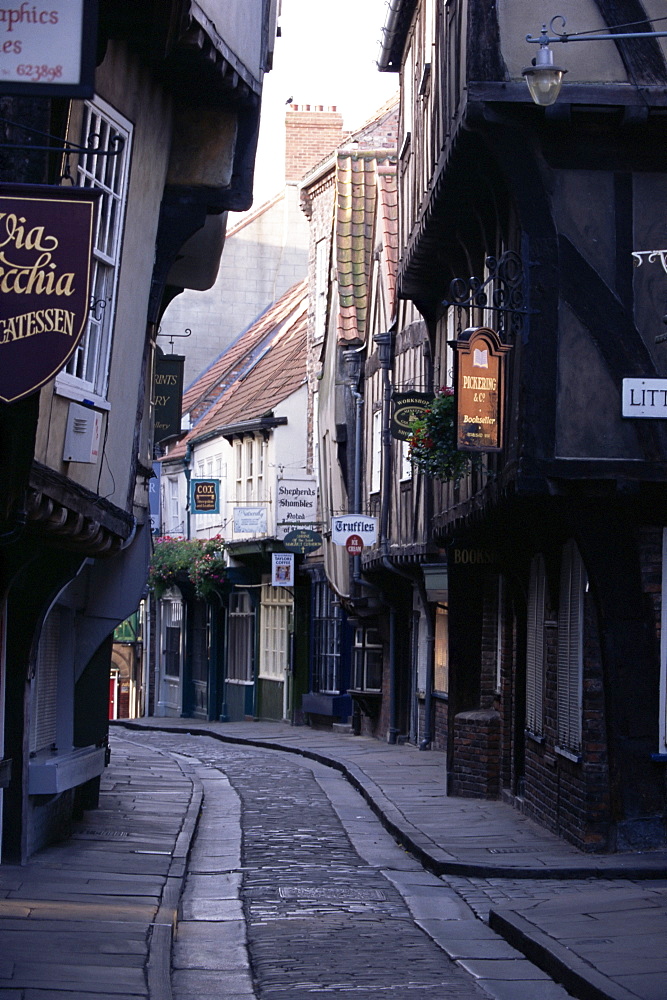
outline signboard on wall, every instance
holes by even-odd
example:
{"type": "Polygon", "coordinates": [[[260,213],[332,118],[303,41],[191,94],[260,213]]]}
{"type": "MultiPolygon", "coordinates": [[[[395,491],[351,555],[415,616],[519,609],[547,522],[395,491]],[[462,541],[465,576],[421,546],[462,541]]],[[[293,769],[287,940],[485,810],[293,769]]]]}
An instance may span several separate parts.
{"type": "Polygon", "coordinates": [[[482,327],[466,329],[453,344],[456,352],[457,449],[462,450],[484,452],[500,451],[502,447],[503,431],[504,357],[510,346],[501,342],[496,332],[487,328],[482,327]]]}
{"type": "Polygon", "coordinates": [[[96,197],[89,189],[22,185],[0,185],[0,277],[2,289],[0,297],[0,400],[11,402],[35,393],[61,370],[75,350],[87,325],[90,300],[90,277],[96,197]]]}
{"type": "Polygon", "coordinates": [[[627,417],[655,418],[667,419],[667,379],[653,378],[623,378],[622,383],[622,416],[627,417]]]}
{"type": "Polygon", "coordinates": [[[97,46],[97,0],[14,0],[11,4],[0,9],[0,94],[15,94],[39,97],[87,98],[93,96],[97,46]]]}
{"type": "Polygon", "coordinates": [[[235,534],[266,534],[267,530],[267,512],[265,507],[233,507],[233,525],[235,534]]]}

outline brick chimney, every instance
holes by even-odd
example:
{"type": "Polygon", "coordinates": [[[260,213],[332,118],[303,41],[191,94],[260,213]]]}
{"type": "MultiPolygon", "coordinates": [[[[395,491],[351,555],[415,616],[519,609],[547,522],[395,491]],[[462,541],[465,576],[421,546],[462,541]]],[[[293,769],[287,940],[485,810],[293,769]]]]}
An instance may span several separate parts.
{"type": "Polygon", "coordinates": [[[291,105],[287,110],[285,119],[286,137],[285,182],[299,181],[305,173],[341,145],[344,137],[342,115],[338,113],[335,106],[326,108],[315,105],[291,105]]]}

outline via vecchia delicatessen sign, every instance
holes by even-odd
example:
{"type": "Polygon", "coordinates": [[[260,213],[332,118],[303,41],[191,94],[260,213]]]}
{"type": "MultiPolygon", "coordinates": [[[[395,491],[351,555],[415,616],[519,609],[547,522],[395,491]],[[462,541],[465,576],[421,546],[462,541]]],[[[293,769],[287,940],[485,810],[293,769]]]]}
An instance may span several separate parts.
{"type": "Polygon", "coordinates": [[[0,185],[0,400],[11,402],[33,394],[60,371],[76,349],[87,324],[90,302],[91,266],[97,193],[82,188],[0,185]]]}

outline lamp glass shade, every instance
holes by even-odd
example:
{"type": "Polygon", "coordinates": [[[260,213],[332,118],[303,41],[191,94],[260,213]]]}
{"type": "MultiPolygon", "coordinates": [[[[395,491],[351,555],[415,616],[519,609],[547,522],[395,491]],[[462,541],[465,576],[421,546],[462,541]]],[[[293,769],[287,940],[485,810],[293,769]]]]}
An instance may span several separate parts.
{"type": "Polygon", "coordinates": [[[534,104],[541,106],[548,106],[554,104],[560,93],[563,77],[565,70],[555,66],[539,66],[529,67],[522,71],[534,104]]]}

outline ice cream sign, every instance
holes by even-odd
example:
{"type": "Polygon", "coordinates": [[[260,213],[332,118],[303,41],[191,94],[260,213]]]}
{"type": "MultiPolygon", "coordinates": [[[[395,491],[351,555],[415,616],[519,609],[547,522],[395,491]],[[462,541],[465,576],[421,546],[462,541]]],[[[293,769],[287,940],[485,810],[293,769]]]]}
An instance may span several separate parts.
{"type": "Polygon", "coordinates": [[[335,516],[331,518],[331,539],[336,545],[346,546],[351,536],[357,536],[363,542],[363,546],[373,545],[377,539],[377,518],[356,514],[347,515],[335,516]]]}

